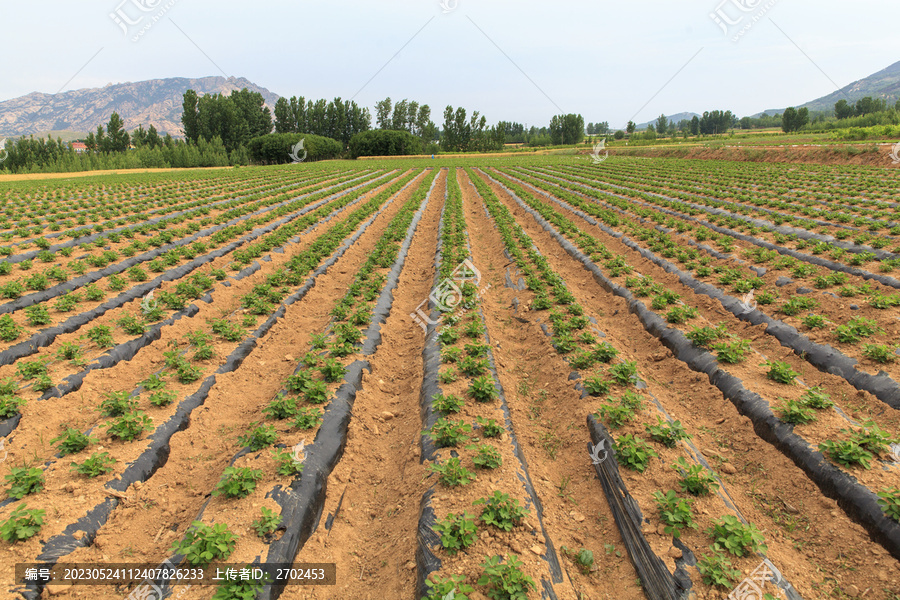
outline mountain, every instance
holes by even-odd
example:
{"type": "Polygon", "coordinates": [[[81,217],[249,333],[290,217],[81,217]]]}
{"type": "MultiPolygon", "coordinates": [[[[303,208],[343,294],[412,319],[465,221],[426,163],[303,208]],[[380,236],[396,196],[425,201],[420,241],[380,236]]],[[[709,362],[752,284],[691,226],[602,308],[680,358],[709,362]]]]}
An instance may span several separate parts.
{"type": "MultiPolygon", "coordinates": [[[[888,67],[863,79],[856,81],[833,93],[801,105],[795,108],[807,107],[810,111],[818,111],[833,112],[835,103],[841,99],[845,99],[852,103],[866,96],[885,99],[890,107],[900,98],[900,62],[896,62],[888,67]]],[[[783,109],[769,109],[763,112],[771,115],[783,113],[783,109]]]]}
{"type": "MultiPolygon", "coordinates": [[[[701,115],[691,112],[682,112],[671,115],[666,115],[669,122],[677,125],[682,120],[686,120],[690,121],[694,116],[700,117],[701,115]]],[[[636,125],[636,130],[645,130],[649,124],[656,125],[656,119],[650,121],[636,125]]],[[[626,127],[622,127],[623,131],[626,127]]]]}
{"type": "Polygon", "coordinates": [[[152,123],[161,134],[169,133],[176,137],[183,135],[181,123],[183,92],[192,88],[200,95],[215,93],[229,94],[233,90],[247,89],[261,93],[271,111],[279,96],[243,78],[205,77],[200,79],[177,78],[158,79],[132,83],[109,84],[102,88],[83,89],[54,94],[36,92],[14,99],[0,102],[0,138],[44,133],[50,131],[90,132],[107,123],[112,112],[118,112],[129,132],[142,124],[146,130],[152,123]]]}

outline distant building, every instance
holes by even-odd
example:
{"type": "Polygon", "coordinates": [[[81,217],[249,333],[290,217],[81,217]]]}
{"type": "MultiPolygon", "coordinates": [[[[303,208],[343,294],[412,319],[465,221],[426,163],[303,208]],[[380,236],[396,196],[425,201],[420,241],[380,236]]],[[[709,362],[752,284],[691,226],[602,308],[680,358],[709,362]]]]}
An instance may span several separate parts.
{"type": "Polygon", "coordinates": [[[83,153],[87,151],[87,146],[82,142],[72,142],[70,145],[75,152],[79,154],[83,153]]]}

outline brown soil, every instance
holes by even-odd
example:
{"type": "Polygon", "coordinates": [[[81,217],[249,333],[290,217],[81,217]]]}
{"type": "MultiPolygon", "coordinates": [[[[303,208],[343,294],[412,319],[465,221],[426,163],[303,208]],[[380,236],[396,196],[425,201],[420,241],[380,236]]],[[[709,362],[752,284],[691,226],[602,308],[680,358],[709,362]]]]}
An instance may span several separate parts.
{"type": "MultiPolygon", "coordinates": [[[[765,534],[771,558],[804,597],[820,597],[823,591],[854,585],[860,590],[871,589],[870,594],[885,588],[889,580],[900,581],[900,565],[859,526],[848,519],[833,500],[828,499],[786,458],[757,437],[749,420],[742,417],[703,376],[692,372],[642,329],[636,318],[627,313],[624,301],[601,290],[587,270],[570,258],[550,236],[497,186],[491,188],[507,205],[583,306],[602,315],[598,325],[615,347],[625,350],[624,360],[637,360],[649,388],[673,417],[679,419],[718,471],[740,511],[765,534]],[[870,556],[877,556],[884,569],[872,570],[870,556]],[[726,476],[719,467],[729,462],[736,472],[726,476]],[[821,572],[823,563],[831,566],[821,572]],[[801,516],[792,516],[796,508],[801,516]]],[[[645,473],[639,475],[626,471],[626,481],[655,530],[657,522],[651,490],[674,488],[666,461],[654,461],[645,473]]],[[[695,551],[704,553],[710,541],[702,532],[716,513],[702,503],[697,507],[711,513],[694,519],[701,523],[699,532],[687,532],[682,538],[695,551]]],[[[747,374],[743,381],[767,387],[770,383],[759,372],[747,374]]],[[[648,536],[658,552],[668,549],[654,533],[648,536]]],[[[741,569],[753,570],[758,562],[746,559],[738,563],[741,569]]],[[[698,584],[697,589],[711,598],[725,597],[698,584]]],[[[605,237],[600,239],[615,253],[618,249],[605,237]]],[[[621,432],[640,434],[643,428],[635,427],[621,432]]],[[[654,280],[663,281],[665,277],[654,274],[654,280]]],[[[882,592],[874,597],[890,598],[882,592]]]]}
{"type": "MultiPolygon", "coordinates": [[[[336,562],[339,582],[333,587],[287,587],[285,600],[369,600],[414,598],[416,536],[421,496],[433,485],[435,513],[480,512],[471,502],[498,489],[524,499],[508,437],[497,442],[505,462],[494,472],[478,470],[476,481],[462,489],[441,487],[420,459],[422,424],[419,408],[424,334],[409,316],[432,289],[440,212],[448,173],[443,170],[411,244],[378,349],[357,395],[344,456],[329,478],[322,519],[295,562],[336,562]],[[323,525],[333,515],[330,531],[323,525]]],[[[594,397],[581,398],[568,376],[573,369],[540,328],[548,312],[528,309],[534,294],[505,287],[506,268],[515,268],[503,255],[503,241],[465,173],[458,172],[473,259],[488,287],[480,304],[516,436],[541,503],[546,536],[540,535],[533,514],[509,535],[481,527],[475,546],[453,558],[439,549],[443,574],[462,574],[474,586],[486,555],[514,553],[523,558],[523,570],[537,579],[547,568],[536,555],[553,544],[564,571],[564,582],[555,586],[560,600],[635,600],[645,597],[590,461],[585,418],[608,402],[594,397]],[[561,549],[593,551],[596,567],[585,574],[561,549]]],[[[900,564],[817,488],[790,460],[769,445],[705,377],[693,372],[647,333],[622,299],[609,293],[498,185],[489,186],[520,225],[623,360],[636,361],[647,401],[633,421],[612,433],[647,437],[643,427],[661,413],[649,400],[651,395],[682,425],[722,479],[738,510],[764,533],[770,558],[805,598],[863,597],[876,600],[896,600],[900,582],[900,564]]],[[[397,197],[303,299],[287,308],[287,313],[234,372],[218,376],[206,402],[192,414],[189,426],[172,437],[169,459],[147,482],[130,487],[93,543],[65,557],[65,562],[161,562],[204,506],[203,522],[226,523],[240,538],[228,562],[249,562],[269,551],[250,526],[262,507],[279,508],[265,493],[291,479],[277,475],[269,449],[244,456],[235,464],[264,471],[255,491],[241,500],[209,495],[240,446],[236,440],[261,414],[307,351],[311,336],[325,330],[333,310],[389,223],[426,176],[419,171],[415,183],[397,197]]],[[[188,333],[219,317],[243,318],[239,298],[320,237],[328,227],[319,227],[272,255],[259,272],[227,287],[219,286],[194,318],[179,320],[134,359],[89,375],[80,391],[52,401],[28,403],[19,426],[4,443],[8,457],[0,469],[50,460],[56,449],[48,442],[67,425],[84,429],[101,421],[94,408],[107,391],[128,390],[162,366],[163,354],[188,333]]],[[[773,403],[800,395],[801,386],[782,386],[766,380],[763,357],[787,361],[807,385],[822,384],[844,411],[857,419],[874,418],[886,429],[900,429],[900,419],[869,394],[859,394],[842,379],[819,372],[758,328],[745,325],[707,296],[699,296],[619,242],[560,207],[553,206],[582,229],[701,312],[694,324],[725,322],[729,331],[751,340],[755,354],[728,370],[773,403]]],[[[40,535],[13,545],[0,541],[0,578],[11,581],[13,564],[35,558],[44,542],[107,497],[106,476],[92,480],[73,474],[68,463],[96,451],[109,451],[116,459],[114,478],[147,446],[146,436],[133,444],[114,441],[97,431],[98,445],[49,466],[44,490],[22,501],[48,512],[40,535]]],[[[652,492],[679,488],[671,463],[685,452],[653,444],[659,455],[642,474],[622,469],[624,480],[644,513],[646,538],[671,571],[671,536],[658,533],[659,520],[652,492]]],[[[704,530],[728,509],[719,495],[696,500],[694,517],[700,529],[684,531],[683,541],[698,554],[708,553],[711,540],[704,530]]],[[[121,600],[129,591],[96,585],[45,591],[46,597],[121,600]]],[[[818,421],[795,430],[815,444],[847,425],[834,413],[820,413],[818,421]]],[[[271,421],[286,446],[315,437],[315,430],[300,431],[285,421],[271,421]]],[[[896,473],[876,469],[852,473],[872,488],[896,482],[896,473]]],[[[498,406],[467,401],[459,419],[502,415],[498,406]]],[[[151,407],[145,392],[139,402],[157,426],[175,412],[175,406],[151,407]]],[[[201,365],[208,376],[237,344],[216,341],[216,356],[201,365]]],[[[724,599],[729,591],[709,589],[692,570],[698,600],[724,599]]],[[[214,588],[196,586],[175,592],[179,600],[209,599],[214,588]]],[[[759,556],[732,559],[745,576],[759,564],[759,556]]],[[[168,385],[181,398],[197,389],[200,382],[183,386],[170,377],[168,385]]],[[[444,393],[466,397],[467,381],[442,385],[444,393]]],[[[78,332],[61,338],[33,358],[53,354],[63,342],[77,341],[78,332]]],[[[838,319],[847,300],[829,300],[822,307],[838,319]]],[[[136,307],[126,305],[91,324],[110,323],[136,307]]],[[[478,585],[470,600],[486,600],[487,588],[478,585]]],[[[470,464],[472,452],[462,447],[455,449],[470,464]]],[[[0,368],[0,379],[14,372],[14,365],[0,368]]],[[[232,259],[224,256],[212,268],[226,266],[232,259]]],[[[619,397],[626,388],[615,387],[610,397],[619,397]]],[[[65,373],[54,369],[54,382],[65,373]]]]}

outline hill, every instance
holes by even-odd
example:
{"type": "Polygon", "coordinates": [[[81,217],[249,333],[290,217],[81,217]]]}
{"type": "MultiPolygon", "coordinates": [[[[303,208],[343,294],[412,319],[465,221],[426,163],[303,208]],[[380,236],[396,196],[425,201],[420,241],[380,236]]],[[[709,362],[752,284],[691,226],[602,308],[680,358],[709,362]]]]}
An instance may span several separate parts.
{"type": "Polygon", "coordinates": [[[81,89],[55,94],[36,92],[14,99],[0,102],[0,138],[39,134],[50,131],[88,132],[96,129],[98,125],[107,123],[112,112],[119,112],[128,131],[143,123],[145,129],[152,123],[161,134],[169,133],[176,137],[182,135],[181,122],[183,94],[187,89],[194,89],[201,95],[216,93],[228,94],[233,90],[246,88],[262,94],[271,110],[279,96],[243,78],[205,77],[196,79],[182,78],[170,78],[108,85],[102,88],[81,89]]]}
{"type": "MultiPolygon", "coordinates": [[[[835,103],[841,99],[845,99],[852,103],[864,97],[869,96],[873,98],[884,98],[890,106],[900,99],[900,61],[899,61],[876,73],[852,83],[833,93],[801,105],[796,108],[807,107],[811,112],[818,111],[833,112],[835,103]]],[[[769,109],[763,112],[771,115],[783,113],[783,109],[769,109]]]]}

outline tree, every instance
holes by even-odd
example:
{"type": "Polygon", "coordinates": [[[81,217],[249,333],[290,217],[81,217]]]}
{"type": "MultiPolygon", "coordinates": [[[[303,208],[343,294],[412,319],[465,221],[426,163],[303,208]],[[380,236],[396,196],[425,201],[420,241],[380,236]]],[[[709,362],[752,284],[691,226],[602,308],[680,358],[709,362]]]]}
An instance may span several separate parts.
{"type": "Polygon", "coordinates": [[[629,120],[626,127],[626,132],[629,134],[633,134],[636,129],[636,125],[633,121],[629,120]]]}
{"type": "Polygon", "coordinates": [[[197,94],[194,90],[190,89],[184,93],[183,100],[183,111],[182,122],[185,136],[188,141],[196,144],[199,138],[199,123],[198,100],[197,94]]]}
{"type": "Polygon", "coordinates": [[[291,133],[295,132],[296,122],[288,99],[284,97],[280,97],[277,101],[274,109],[275,121],[275,133],[291,133]]]}
{"type": "Polygon", "coordinates": [[[614,135],[614,139],[619,140],[623,139],[625,136],[625,132],[621,130],[617,130],[614,135]]]}
{"type": "Polygon", "coordinates": [[[809,110],[806,106],[798,110],[796,118],[794,124],[795,125],[794,130],[797,131],[799,130],[809,122],[809,110]]]}
{"type": "Polygon", "coordinates": [[[407,126],[408,110],[408,101],[405,99],[395,103],[392,121],[390,128],[394,130],[408,130],[407,126]]]}
{"type": "Polygon", "coordinates": [[[376,103],[376,122],[379,129],[390,129],[392,124],[391,121],[391,109],[392,105],[390,96],[384,100],[376,103]]]}
{"type": "Polygon", "coordinates": [[[153,148],[161,147],[163,145],[163,141],[160,137],[157,130],[154,125],[151,124],[148,130],[146,139],[146,143],[148,147],[153,148]]]}
{"type": "Polygon", "coordinates": [[[694,115],[690,122],[690,131],[691,135],[695,136],[699,135],[700,131],[700,120],[698,116],[694,115]]]}
{"type": "Polygon", "coordinates": [[[551,143],[554,145],[567,145],[580,143],[584,138],[584,121],[582,115],[572,114],[556,115],[551,119],[550,128],[551,143]]]}
{"type": "Polygon", "coordinates": [[[784,112],[782,116],[782,128],[783,132],[787,133],[791,132],[795,130],[795,123],[797,120],[797,110],[793,107],[788,107],[784,112]]]}
{"type": "Polygon", "coordinates": [[[853,116],[856,108],[852,105],[850,105],[846,99],[840,99],[835,105],[835,115],[838,120],[846,119],[853,116]]]}
{"type": "Polygon", "coordinates": [[[117,112],[113,112],[107,127],[107,151],[112,152],[124,152],[129,148],[130,140],[129,135],[124,129],[123,122],[117,112]]]}
{"type": "Polygon", "coordinates": [[[661,114],[656,121],[656,130],[660,136],[665,135],[669,128],[669,123],[667,117],[663,114],[661,114]]]}
{"type": "Polygon", "coordinates": [[[97,149],[100,152],[108,152],[108,148],[107,141],[103,125],[98,125],[96,135],[95,137],[97,149]]]}
{"type": "Polygon", "coordinates": [[[134,130],[131,135],[131,139],[132,143],[136,148],[140,148],[146,144],[146,138],[147,134],[140,123],[138,129],[134,130]]]}

